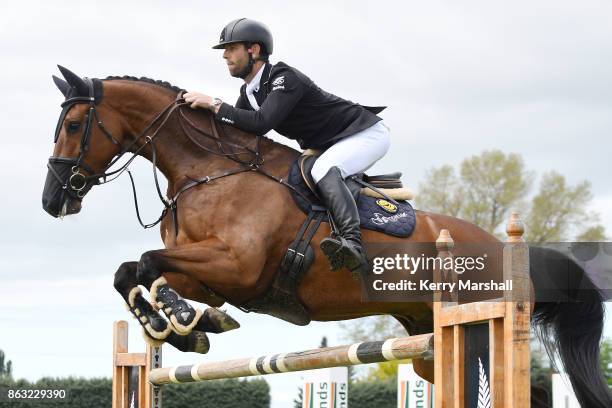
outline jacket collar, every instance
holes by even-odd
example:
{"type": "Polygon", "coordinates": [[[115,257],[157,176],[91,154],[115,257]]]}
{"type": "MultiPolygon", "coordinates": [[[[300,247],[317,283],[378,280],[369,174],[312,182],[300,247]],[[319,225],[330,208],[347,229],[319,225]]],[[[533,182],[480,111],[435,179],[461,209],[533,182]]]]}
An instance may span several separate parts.
{"type": "Polygon", "coordinates": [[[268,93],[268,83],[270,76],[271,71],[273,66],[269,63],[266,63],[263,68],[258,92],[255,92],[254,95],[257,101],[260,106],[262,105],[268,93]]]}
{"type": "Polygon", "coordinates": [[[268,81],[270,77],[270,73],[273,66],[273,65],[268,62],[266,62],[264,67],[260,83],[260,89],[267,86],[268,81]]]}
{"type": "MultiPolygon", "coordinates": [[[[254,93],[256,95],[260,93],[262,89],[266,89],[270,77],[270,73],[273,67],[273,65],[269,63],[265,63],[261,77],[259,87],[259,91],[254,93]]],[[[243,83],[240,90],[244,93],[244,94],[246,98],[246,91],[248,84],[244,83],[243,83]]]]}
{"type": "MultiPolygon", "coordinates": [[[[265,63],[261,77],[258,92],[254,92],[254,95],[260,106],[263,102],[267,94],[267,85],[269,81],[270,77],[271,71],[274,66],[268,62],[269,63],[265,63]]],[[[243,83],[240,90],[243,94],[245,98],[248,98],[246,92],[247,84],[243,83]]]]}

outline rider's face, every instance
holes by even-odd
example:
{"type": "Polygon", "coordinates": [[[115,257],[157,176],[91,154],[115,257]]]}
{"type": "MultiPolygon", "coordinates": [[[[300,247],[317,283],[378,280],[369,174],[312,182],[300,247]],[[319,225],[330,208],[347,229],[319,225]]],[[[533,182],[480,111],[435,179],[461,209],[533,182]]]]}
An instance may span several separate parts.
{"type": "Polygon", "coordinates": [[[223,57],[226,61],[230,75],[234,77],[238,77],[241,72],[243,72],[249,61],[247,47],[242,43],[234,43],[226,45],[224,50],[223,57]]]}

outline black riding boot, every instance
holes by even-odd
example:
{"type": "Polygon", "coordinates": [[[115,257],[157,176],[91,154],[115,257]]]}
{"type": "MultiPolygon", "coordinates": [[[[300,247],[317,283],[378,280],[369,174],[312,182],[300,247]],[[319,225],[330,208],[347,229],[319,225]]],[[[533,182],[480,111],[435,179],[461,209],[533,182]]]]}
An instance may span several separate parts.
{"type": "Polygon", "coordinates": [[[320,247],[329,259],[333,270],[339,269],[343,266],[364,276],[368,269],[368,263],[361,243],[360,220],[356,202],[345,182],[340,171],[337,167],[332,167],[328,172],[317,184],[318,190],[325,205],[331,214],[334,222],[341,235],[338,239],[327,237],[321,241],[320,247]]]}

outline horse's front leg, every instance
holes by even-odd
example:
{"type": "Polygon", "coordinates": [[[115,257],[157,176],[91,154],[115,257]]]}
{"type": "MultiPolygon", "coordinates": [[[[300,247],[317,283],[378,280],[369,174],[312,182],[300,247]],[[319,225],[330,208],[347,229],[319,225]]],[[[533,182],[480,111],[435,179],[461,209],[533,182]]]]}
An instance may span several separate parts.
{"type": "Polygon", "coordinates": [[[186,352],[207,353],[209,349],[209,342],[204,330],[195,330],[187,335],[180,335],[173,332],[170,325],[149,302],[144,297],[138,285],[136,273],[137,269],[137,262],[124,262],[119,268],[115,274],[114,285],[125,301],[129,310],[143,328],[145,341],[152,346],[159,346],[165,341],[181,351],[186,352]]]}
{"type": "Polygon", "coordinates": [[[187,282],[200,282],[213,286],[239,287],[245,284],[243,273],[239,267],[238,261],[231,250],[219,239],[212,238],[204,241],[167,249],[148,251],[142,255],[137,267],[137,276],[138,282],[148,288],[151,294],[151,299],[167,316],[176,332],[182,334],[187,334],[194,328],[198,329],[204,320],[216,324],[216,331],[209,327],[207,331],[222,332],[239,327],[238,323],[226,314],[217,315],[215,319],[202,319],[202,313],[194,308],[183,298],[179,292],[188,297],[192,290],[201,291],[200,287],[183,287],[171,288],[163,274],[168,273],[178,273],[193,278],[187,282]]]}
{"type": "Polygon", "coordinates": [[[171,332],[171,328],[167,321],[161,316],[143,296],[141,290],[138,286],[136,274],[137,268],[137,262],[123,262],[115,273],[114,286],[125,301],[129,310],[142,326],[148,336],[153,339],[158,340],[165,340],[171,332]]]}

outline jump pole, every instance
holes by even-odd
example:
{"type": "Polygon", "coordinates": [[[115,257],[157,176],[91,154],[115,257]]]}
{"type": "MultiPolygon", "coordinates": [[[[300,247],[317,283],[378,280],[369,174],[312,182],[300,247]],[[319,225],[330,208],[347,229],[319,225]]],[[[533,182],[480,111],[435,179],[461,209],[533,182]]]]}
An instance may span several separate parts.
{"type": "Polygon", "coordinates": [[[149,380],[152,384],[157,385],[242,377],[327,368],[415,358],[431,358],[433,354],[433,334],[422,335],[378,341],[359,343],[343,346],[321,348],[284,354],[275,354],[264,356],[216,362],[208,362],[192,365],[153,369],[149,374],[149,380]]]}

